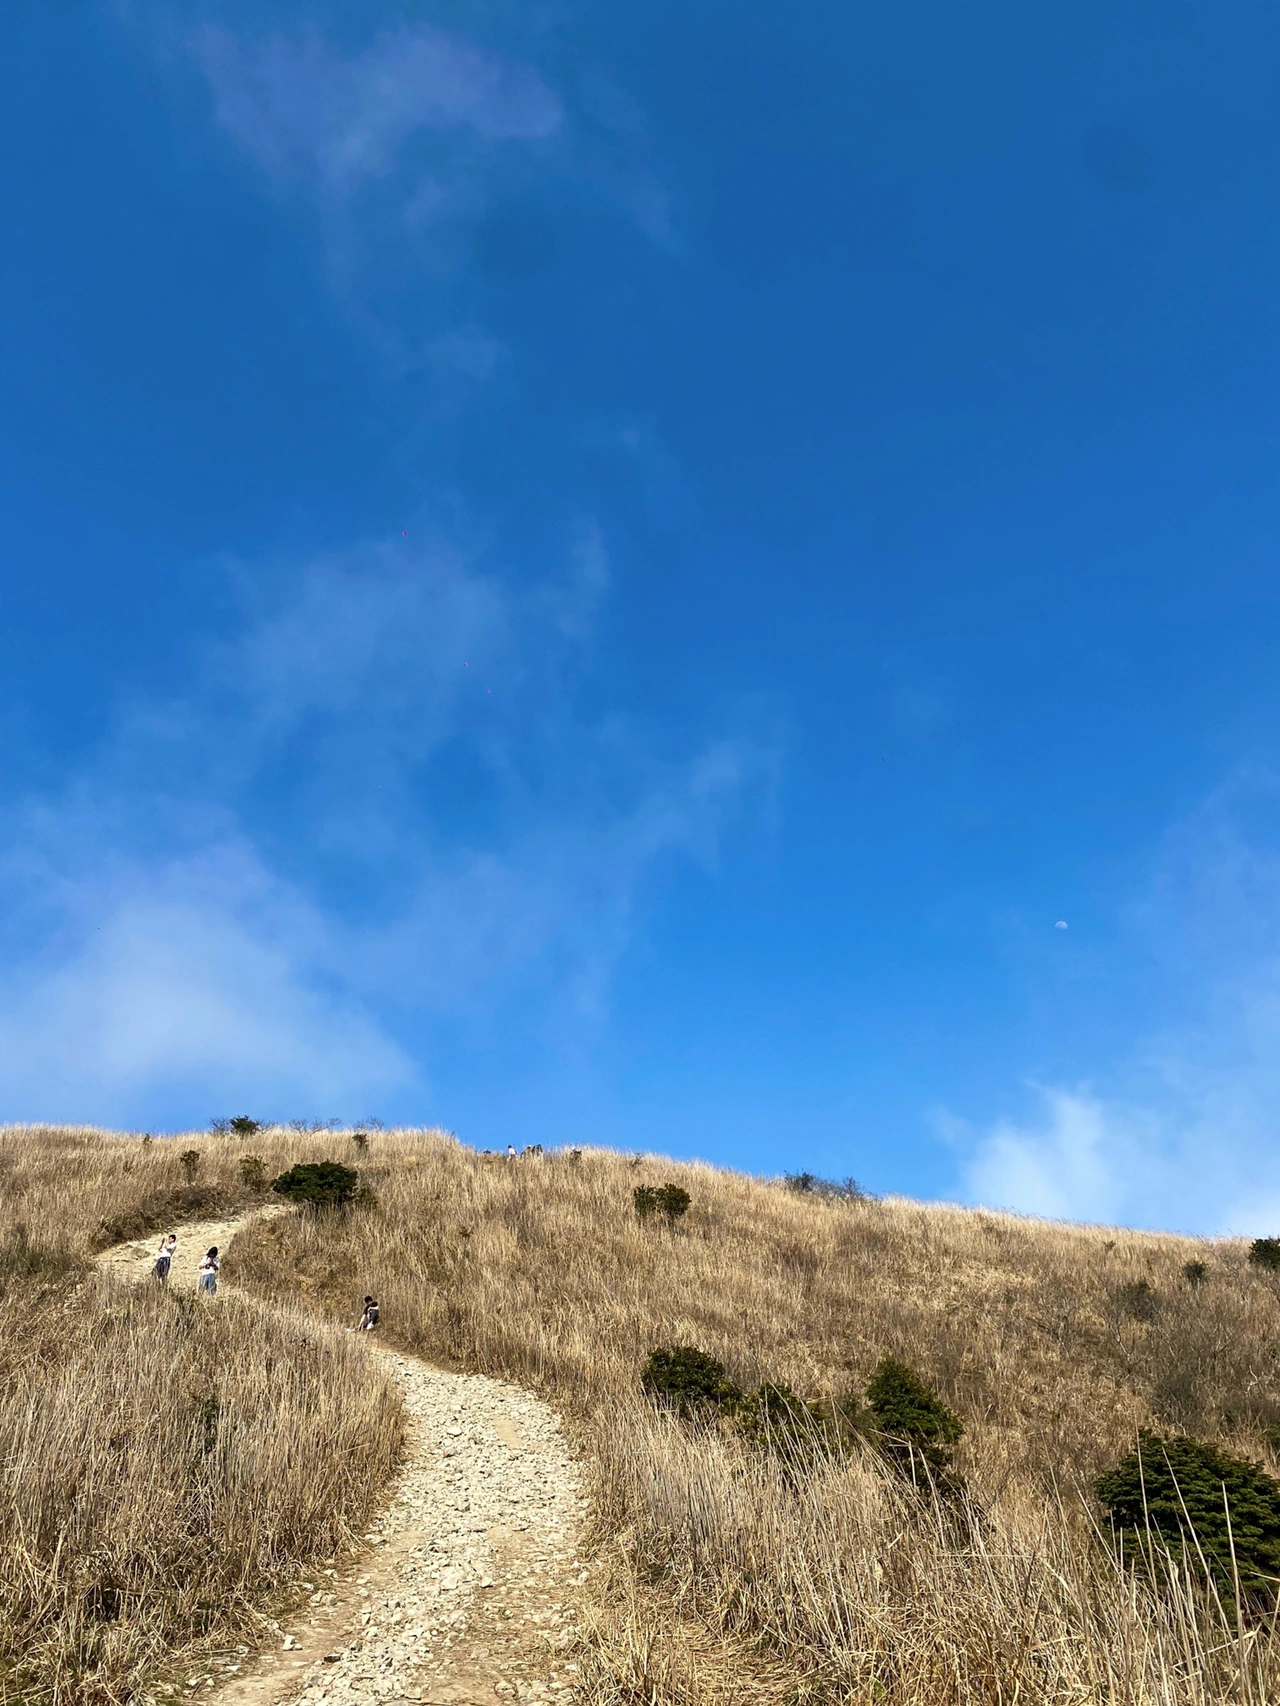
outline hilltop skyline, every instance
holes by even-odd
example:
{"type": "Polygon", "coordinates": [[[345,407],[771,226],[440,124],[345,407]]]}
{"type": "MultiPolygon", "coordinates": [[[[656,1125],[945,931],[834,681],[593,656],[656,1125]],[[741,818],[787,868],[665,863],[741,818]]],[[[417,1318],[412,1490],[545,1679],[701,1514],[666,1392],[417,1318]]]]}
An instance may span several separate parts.
{"type": "Polygon", "coordinates": [[[653,1149],[762,1172],[808,1169],[891,1191],[1186,1230],[1272,1232],[1280,1221],[1277,923],[1276,317],[1279,24],[1258,4],[1157,14],[1136,2],[1035,18],[1007,3],[896,8],[529,7],[296,0],[81,0],[16,19],[5,77],[4,632],[5,965],[0,985],[0,1117],[173,1129],[225,1114],[442,1124],[480,1148],[539,1142],[653,1149]]]}

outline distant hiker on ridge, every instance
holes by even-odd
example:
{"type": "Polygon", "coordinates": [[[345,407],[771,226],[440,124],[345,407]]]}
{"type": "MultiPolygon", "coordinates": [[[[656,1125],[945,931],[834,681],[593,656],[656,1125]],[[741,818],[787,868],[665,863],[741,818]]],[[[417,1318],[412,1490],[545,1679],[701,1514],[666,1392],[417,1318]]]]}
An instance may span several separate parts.
{"type": "Polygon", "coordinates": [[[201,1294],[214,1297],[217,1289],[217,1278],[220,1266],[217,1246],[212,1246],[198,1264],[198,1287],[201,1294]]]}
{"type": "Polygon", "coordinates": [[[510,1158],[517,1158],[517,1152],[513,1143],[508,1143],[506,1154],[510,1158]]]}
{"type": "Polygon", "coordinates": [[[173,1257],[176,1253],[177,1245],[176,1235],[171,1232],[162,1240],[153,1270],[157,1279],[163,1283],[167,1281],[173,1257]]]}
{"type": "Polygon", "coordinates": [[[366,1295],[364,1302],[364,1307],[357,1331],[371,1331],[377,1326],[379,1319],[379,1306],[376,1299],[371,1296],[366,1295]]]}

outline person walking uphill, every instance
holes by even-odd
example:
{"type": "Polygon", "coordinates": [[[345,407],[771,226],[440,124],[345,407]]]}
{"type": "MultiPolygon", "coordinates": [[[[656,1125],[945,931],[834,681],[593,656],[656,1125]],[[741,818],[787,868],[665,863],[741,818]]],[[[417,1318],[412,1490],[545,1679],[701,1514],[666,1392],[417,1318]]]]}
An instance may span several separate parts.
{"type": "Polygon", "coordinates": [[[215,1296],[217,1288],[217,1278],[220,1266],[217,1246],[212,1246],[198,1264],[197,1281],[199,1290],[202,1295],[215,1296]]]}
{"type": "Polygon", "coordinates": [[[176,1254],[177,1246],[176,1235],[171,1232],[162,1241],[158,1252],[153,1271],[158,1280],[163,1284],[168,1279],[173,1258],[176,1254]]]}

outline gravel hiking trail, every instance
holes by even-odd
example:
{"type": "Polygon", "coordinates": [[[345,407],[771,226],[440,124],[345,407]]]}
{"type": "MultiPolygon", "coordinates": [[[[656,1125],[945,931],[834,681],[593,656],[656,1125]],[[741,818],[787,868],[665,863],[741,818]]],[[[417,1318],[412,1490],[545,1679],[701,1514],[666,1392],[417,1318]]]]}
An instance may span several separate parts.
{"type": "MultiPolygon", "coordinates": [[[[406,1453],[388,1506],[365,1537],[369,1551],[340,1570],[326,1568],[301,1585],[309,1603],[268,1627],[272,1638],[256,1656],[243,1648],[220,1655],[199,1674],[182,1679],[187,1697],[229,1706],[337,1706],[407,1701],[454,1706],[491,1706],[495,1700],[567,1700],[577,1677],[575,1599],[586,1574],[576,1544],[584,1510],[579,1471],[555,1413],[536,1397],[501,1380],[440,1370],[360,1335],[361,1350],[377,1358],[400,1391],[409,1421],[406,1453]]],[[[167,1284],[194,1290],[198,1260],[212,1243],[225,1247],[251,1221],[293,1211],[275,1204],[234,1220],[177,1224],[178,1252],[167,1284]]],[[[140,1282],[150,1277],[160,1237],[109,1249],[99,1260],[104,1272],[140,1282]]]]}

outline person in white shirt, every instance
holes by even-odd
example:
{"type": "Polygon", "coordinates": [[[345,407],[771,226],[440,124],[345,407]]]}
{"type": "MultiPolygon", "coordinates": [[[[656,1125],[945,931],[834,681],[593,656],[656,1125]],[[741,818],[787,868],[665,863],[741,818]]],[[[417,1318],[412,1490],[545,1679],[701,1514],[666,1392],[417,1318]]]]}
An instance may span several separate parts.
{"type": "Polygon", "coordinates": [[[219,1268],[218,1247],[214,1246],[209,1249],[198,1265],[197,1278],[199,1291],[205,1295],[212,1296],[216,1294],[219,1268]]]}
{"type": "Polygon", "coordinates": [[[154,1267],[155,1276],[163,1283],[168,1280],[172,1260],[176,1253],[177,1245],[176,1234],[170,1233],[162,1240],[154,1267]]]}

